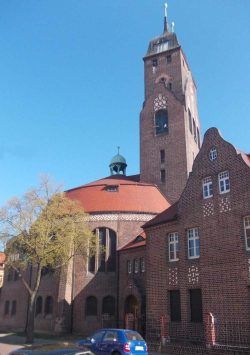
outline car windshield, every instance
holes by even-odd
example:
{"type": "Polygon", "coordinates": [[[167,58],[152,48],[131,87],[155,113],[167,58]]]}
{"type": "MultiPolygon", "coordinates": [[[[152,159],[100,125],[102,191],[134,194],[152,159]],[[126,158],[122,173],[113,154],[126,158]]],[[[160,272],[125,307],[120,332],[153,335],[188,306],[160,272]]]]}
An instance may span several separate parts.
{"type": "Polygon", "coordinates": [[[127,340],[144,340],[140,334],[134,331],[126,331],[125,333],[127,340]]]}

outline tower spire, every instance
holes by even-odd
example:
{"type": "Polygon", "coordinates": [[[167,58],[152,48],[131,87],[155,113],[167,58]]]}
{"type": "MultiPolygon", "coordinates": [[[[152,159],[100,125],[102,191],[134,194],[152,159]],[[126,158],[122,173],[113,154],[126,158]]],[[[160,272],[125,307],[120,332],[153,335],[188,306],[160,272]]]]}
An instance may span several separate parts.
{"type": "Polygon", "coordinates": [[[164,5],[164,32],[168,32],[167,15],[167,9],[168,5],[166,2],[164,5]]]}

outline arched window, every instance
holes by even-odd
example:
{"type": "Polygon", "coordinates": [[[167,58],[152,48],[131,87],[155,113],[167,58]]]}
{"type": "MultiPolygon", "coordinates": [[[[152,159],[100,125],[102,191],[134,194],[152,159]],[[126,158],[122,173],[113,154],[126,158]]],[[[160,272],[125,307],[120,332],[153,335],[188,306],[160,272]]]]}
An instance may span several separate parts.
{"type": "Polygon", "coordinates": [[[168,111],[165,109],[160,109],[162,110],[158,110],[155,114],[155,131],[156,135],[163,133],[168,133],[168,111]]]}
{"type": "Polygon", "coordinates": [[[49,315],[50,313],[50,316],[53,312],[53,300],[52,296],[47,296],[45,302],[45,315],[49,315]]]}
{"type": "Polygon", "coordinates": [[[36,306],[35,315],[38,315],[42,313],[42,298],[43,297],[39,296],[36,301],[36,306]]]}
{"type": "Polygon", "coordinates": [[[5,303],[4,311],[4,315],[8,315],[9,313],[9,311],[10,303],[8,299],[5,303]]]}
{"type": "Polygon", "coordinates": [[[112,229],[101,227],[103,228],[98,228],[93,232],[96,234],[98,242],[96,251],[95,255],[90,256],[88,262],[88,271],[93,273],[97,272],[114,272],[116,269],[116,234],[112,229]]]}
{"type": "Polygon", "coordinates": [[[17,315],[16,314],[16,300],[13,300],[12,303],[11,312],[11,316],[17,315]]]}
{"type": "Polygon", "coordinates": [[[113,231],[109,229],[108,237],[108,241],[107,260],[107,271],[114,272],[116,269],[116,233],[113,231]]]}
{"type": "Polygon", "coordinates": [[[92,296],[90,296],[86,299],[85,308],[85,316],[97,316],[97,301],[96,297],[92,296]]]}
{"type": "Polygon", "coordinates": [[[102,307],[102,314],[116,315],[115,314],[115,298],[111,296],[107,296],[103,298],[102,307]]]}

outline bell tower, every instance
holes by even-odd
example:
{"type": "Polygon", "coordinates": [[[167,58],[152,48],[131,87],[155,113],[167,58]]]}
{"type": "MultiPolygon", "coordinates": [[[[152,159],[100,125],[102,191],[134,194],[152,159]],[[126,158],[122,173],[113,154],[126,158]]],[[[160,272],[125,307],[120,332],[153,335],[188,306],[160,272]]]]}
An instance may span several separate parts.
{"type": "Polygon", "coordinates": [[[174,22],[170,27],[167,20],[167,4],[165,4],[164,29],[163,34],[150,41],[147,53],[144,58],[144,75],[145,97],[140,117],[140,165],[141,181],[153,183],[157,185],[164,194],[172,203],[178,200],[185,186],[189,173],[192,169],[194,159],[200,148],[200,124],[197,105],[196,86],[185,55],[174,32],[174,22]]]}

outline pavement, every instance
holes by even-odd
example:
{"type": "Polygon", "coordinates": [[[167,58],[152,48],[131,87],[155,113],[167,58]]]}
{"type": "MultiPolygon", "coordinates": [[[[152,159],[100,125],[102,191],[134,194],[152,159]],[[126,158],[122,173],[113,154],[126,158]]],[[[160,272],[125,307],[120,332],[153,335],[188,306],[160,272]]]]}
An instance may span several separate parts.
{"type": "MultiPolygon", "coordinates": [[[[7,355],[12,351],[22,348],[25,343],[25,337],[9,334],[1,334],[0,332],[0,355],[7,355]]],[[[34,340],[34,344],[38,344],[55,343],[60,343],[60,341],[51,339],[47,339],[35,338],[34,340]]]]}
{"type": "MultiPolygon", "coordinates": [[[[1,334],[0,332],[0,355],[7,355],[11,352],[18,349],[22,348],[25,343],[25,337],[11,334],[1,334]]],[[[50,339],[36,338],[34,340],[34,344],[46,344],[57,343],[61,343],[64,341],[50,339]]],[[[159,353],[155,352],[150,352],[149,355],[160,355],[159,353]]],[[[77,340],[73,340],[72,342],[78,342],[77,340]]],[[[67,339],[64,340],[67,342],[67,339]]]]}

